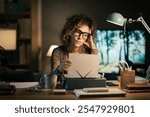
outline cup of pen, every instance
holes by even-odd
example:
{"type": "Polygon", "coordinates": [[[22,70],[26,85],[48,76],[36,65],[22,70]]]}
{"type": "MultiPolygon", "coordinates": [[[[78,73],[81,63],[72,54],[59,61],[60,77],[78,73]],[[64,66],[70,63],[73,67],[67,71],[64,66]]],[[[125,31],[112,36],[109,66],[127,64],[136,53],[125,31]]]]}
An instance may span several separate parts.
{"type": "Polygon", "coordinates": [[[135,82],[135,70],[124,70],[126,71],[122,71],[121,74],[121,87],[122,89],[126,89],[128,84],[134,84],[135,82]]]}
{"type": "Polygon", "coordinates": [[[44,75],[40,80],[41,87],[44,89],[52,91],[54,90],[57,84],[57,75],[44,74],[44,75]]]}
{"type": "Polygon", "coordinates": [[[119,61],[119,68],[121,69],[120,76],[120,88],[122,89],[126,89],[127,87],[127,85],[132,84],[136,83],[135,82],[135,70],[132,70],[132,66],[129,67],[128,63],[124,61],[119,61]]]}

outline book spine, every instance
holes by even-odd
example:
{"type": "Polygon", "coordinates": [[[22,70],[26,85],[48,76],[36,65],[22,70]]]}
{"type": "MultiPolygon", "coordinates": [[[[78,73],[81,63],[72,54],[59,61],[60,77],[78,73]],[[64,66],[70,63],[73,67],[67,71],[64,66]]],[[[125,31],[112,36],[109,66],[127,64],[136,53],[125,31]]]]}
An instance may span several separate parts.
{"type": "Polygon", "coordinates": [[[19,39],[30,39],[31,37],[31,19],[29,18],[21,18],[23,19],[19,19],[18,24],[19,22],[19,39]]]}

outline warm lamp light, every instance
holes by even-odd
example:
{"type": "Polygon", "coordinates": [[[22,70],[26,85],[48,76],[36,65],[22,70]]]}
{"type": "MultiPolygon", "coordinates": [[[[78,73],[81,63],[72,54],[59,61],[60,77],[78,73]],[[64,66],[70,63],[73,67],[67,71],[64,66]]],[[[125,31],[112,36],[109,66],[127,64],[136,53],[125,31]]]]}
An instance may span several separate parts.
{"type": "Polygon", "coordinates": [[[16,30],[14,29],[0,29],[0,68],[6,65],[7,65],[7,61],[6,52],[5,50],[15,50],[16,48],[16,30]]]}
{"type": "Polygon", "coordinates": [[[125,27],[127,23],[140,22],[141,22],[149,33],[150,33],[150,29],[146,22],[145,21],[142,16],[141,16],[134,20],[132,18],[128,18],[128,19],[123,17],[120,13],[117,13],[115,12],[111,14],[107,17],[106,21],[107,21],[114,24],[121,26],[124,26],[125,27]]]}
{"type": "Polygon", "coordinates": [[[15,50],[16,48],[16,30],[14,29],[0,29],[0,46],[6,50],[15,50]]]}
{"type": "Polygon", "coordinates": [[[51,57],[53,50],[59,46],[57,45],[51,45],[46,55],[47,56],[51,57]]]}

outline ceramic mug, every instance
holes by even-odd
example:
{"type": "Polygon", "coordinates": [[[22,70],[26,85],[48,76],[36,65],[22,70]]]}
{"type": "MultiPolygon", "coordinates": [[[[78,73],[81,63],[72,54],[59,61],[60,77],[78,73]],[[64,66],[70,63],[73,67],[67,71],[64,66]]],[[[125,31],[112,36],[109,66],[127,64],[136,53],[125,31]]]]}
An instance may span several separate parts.
{"type": "Polygon", "coordinates": [[[49,89],[54,89],[56,87],[57,83],[57,75],[44,74],[44,76],[40,79],[40,83],[42,87],[42,88],[49,89]]]}

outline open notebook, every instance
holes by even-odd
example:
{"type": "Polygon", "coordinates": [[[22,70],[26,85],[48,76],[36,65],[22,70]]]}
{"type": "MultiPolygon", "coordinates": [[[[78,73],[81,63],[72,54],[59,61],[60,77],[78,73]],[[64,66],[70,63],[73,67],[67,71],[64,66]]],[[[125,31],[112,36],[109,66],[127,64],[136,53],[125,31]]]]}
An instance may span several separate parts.
{"type": "Polygon", "coordinates": [[[99,67],[99,59],[98,55],[92,54],[83,54],[73,53],[69,53],[69,59],[72,63],[72,67],[71,65],[68,70],[68,74],[65,75],[65,77],[72,78],[92,78],[99,77],[98,71],[99,67]]]}

